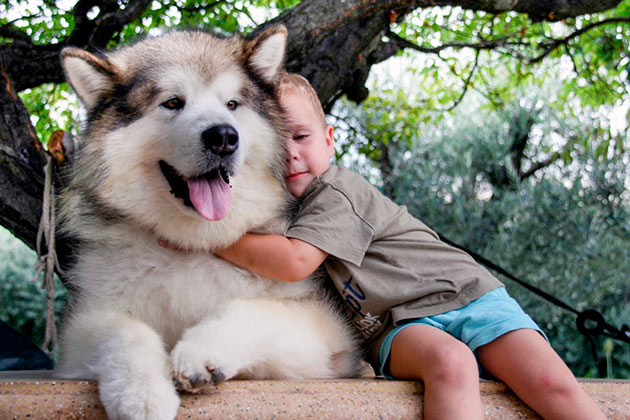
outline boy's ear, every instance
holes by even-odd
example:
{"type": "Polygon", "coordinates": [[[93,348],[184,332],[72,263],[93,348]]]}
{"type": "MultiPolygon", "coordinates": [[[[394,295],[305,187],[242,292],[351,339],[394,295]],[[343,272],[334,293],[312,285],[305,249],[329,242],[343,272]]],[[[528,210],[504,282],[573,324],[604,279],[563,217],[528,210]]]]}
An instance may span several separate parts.
{"type": "Polygon", "coordinates": [[[326,136],[325,138],[327,146],[328,153],[330,158],[331,158],[335,155],[334,144],[334,130],[333,126],[327,124],[326,129],[326,136]]]}
{"type": "Polygon", "coordinates": [[[280,72],[283,66],[288,32],[284,26],[280,25],[269,28],[252,40],[245,44],[245,51],[246,62],[249,67],[267,83],[274,84],[278,80],[280,72]]]}

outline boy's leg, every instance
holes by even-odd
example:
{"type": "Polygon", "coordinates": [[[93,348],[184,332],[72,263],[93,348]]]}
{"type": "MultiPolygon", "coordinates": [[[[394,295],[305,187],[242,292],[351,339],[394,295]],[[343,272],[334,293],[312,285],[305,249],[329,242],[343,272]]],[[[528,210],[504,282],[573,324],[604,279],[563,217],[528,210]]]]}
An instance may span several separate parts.
{"type": "Polygon", "coordinates": [[[494,376],[503,381],[527,404],[546,419],[580,419],[589,420],[604,419],[605,417],[596,404],[584,391],[568,368],[543,337],[534,329],[520,329],[512,331],[477,349],[477,356],[482,366],[494,376]]]}
{"type": "Polygon", "coordinates": [[[390,372],[395,378],[403,379],[424,380],[424,404],[423,413],[425,419],[483,419],[482,415],[477,362],[471,350],[464,344],[439,328],[421,324],[414,324],[401,329],[392,342],[389,365],[390,372]]]}

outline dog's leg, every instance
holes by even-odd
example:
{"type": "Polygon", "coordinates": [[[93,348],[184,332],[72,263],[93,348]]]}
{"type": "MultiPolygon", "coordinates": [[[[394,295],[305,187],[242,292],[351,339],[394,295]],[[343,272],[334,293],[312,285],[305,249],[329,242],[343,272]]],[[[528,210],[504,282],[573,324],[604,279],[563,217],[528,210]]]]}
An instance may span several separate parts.
{"type": "Polygon", "coordinates": [[[63,377],[74,377],[98,380],[99,395],[110,419],[173,419],[176,415],[179,404],[179,398],[171,380],[168,356],[159,335],[147,325],[139,321],[123,315],[101,311],[88,311],[71,318],[64,337],[59,369],[63,377]]]}
{"type": "Polygon", "coordinates": [[[360,358],[354,341],[340,318],[322,304],[311,301],[234,300],[228,303],[218,316],[207,320],[187,330],[171,354],[174,377],[182,389],[194,392],[206,386],[238,376],[244,378],[325,378],[356,375],[360,366],[360,358]]]}

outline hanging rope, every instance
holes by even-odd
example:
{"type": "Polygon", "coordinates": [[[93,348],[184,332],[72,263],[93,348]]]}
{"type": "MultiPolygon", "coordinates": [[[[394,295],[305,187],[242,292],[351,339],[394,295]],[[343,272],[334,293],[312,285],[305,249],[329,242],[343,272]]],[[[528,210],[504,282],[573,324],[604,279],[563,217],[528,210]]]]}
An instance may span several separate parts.
{"type": "MultiPolygon", "coordinates": [[[[55,203],[55,195],[53,177],[53,171],[56,162],[51,153],[57,154],[54,149],[46,153],[45,178],[42,211],[36,242],[37,259],[33,281],[37,281],[43,272],[42,286],[46,291],[46,323],[45,338],[41,348],[49,354],[54,354],[57,343],[57,334],[55,314],[55,269],[61,272],[56,253],[55,232],[56,226],[55,203]],[[46,249],[47,253],[43,254],[42,249],[46,249]]],[[[54,132],[49,143],[49,148],[55,149],[60,143],[63,132],[54,132]]]]}
{"type": "Polygon", "coordinates": [[[467,253],[479,263],[516,282],[530,291],[553,304],[571,312],[577,315],[576,324],[578,331],[586,337],[589,341],[594,359],[598,360],[595,338],[600,335],[604,335],[623,342],[630,343],[630,327],[624,323],[620,330],[607,323],[601,313],[594,309],[586,309],[582,311],[577,310],[556,297],[518,278],[506,270],[490,261],[478,254],[466,248],[447,239],[438,232],[441,239],[446,243],[467,253]]]}

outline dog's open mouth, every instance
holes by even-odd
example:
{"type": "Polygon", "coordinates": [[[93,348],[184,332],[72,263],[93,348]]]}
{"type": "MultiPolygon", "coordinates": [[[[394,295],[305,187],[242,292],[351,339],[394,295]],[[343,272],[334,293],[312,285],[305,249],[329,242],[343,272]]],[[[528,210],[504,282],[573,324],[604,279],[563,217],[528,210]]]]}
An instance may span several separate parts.
{"type": "Polygon", "coordinates": [[[185,205],[194,209],[204,218],[211,221],[221,220],[226,216],[231,204],[231,191],[229,183],[229,172],[225,167],[221,166],[208,172],[198,176],[190,178],[185,177],[178,173],[176,169],[164,161],[159,162],[161,171],[171,187],[171,193],[176,197],[182,199],[185,205]]]}

